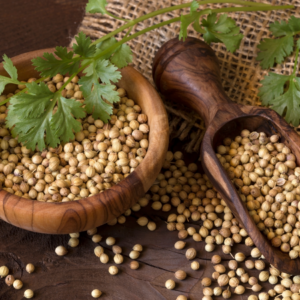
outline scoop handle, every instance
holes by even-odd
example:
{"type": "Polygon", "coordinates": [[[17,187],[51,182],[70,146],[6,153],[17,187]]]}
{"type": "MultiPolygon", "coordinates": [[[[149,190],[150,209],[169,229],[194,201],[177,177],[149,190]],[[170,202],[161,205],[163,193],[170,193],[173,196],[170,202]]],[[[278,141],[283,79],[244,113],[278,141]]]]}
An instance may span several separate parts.
{"type": "Polygon", "coordinates": [[[220,107],[228,107],[228,104],[233,104],[226,94],[222,87],[221,81],[219,64],[218,60],[210,46],[198,39],[194,38],[187,38],[184,43],[177,38],[174,38],[162,46],[156,54],[153,64],[153,75],[154,81],[159,91],[173,101],[174,100],[191,108],[197,112],[204,120],[207,126],[211,121],[220,107]]]}

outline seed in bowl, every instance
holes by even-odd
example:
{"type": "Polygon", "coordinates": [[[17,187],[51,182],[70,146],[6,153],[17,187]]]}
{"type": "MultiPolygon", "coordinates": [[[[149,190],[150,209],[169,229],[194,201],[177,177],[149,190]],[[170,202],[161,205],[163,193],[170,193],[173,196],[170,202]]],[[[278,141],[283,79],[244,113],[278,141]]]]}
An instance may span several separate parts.
{"type": "MultiPolygon", "coordinates": [[[[126,97],[126,90],[116,88],[121,98],[120,103],[114,105],[112,117],[106,125],[100,120],[95,120],[90,114],[80,121],[82,129],[75,134],[74,140],[54,148],[49,147],[42,151],[31,151],[17,141],[5,126],[7,107],[3,106],[0,116],[0,182],[3,189],[18,196],[44,202],[63,202],[74,201],[100,193],[110,188],[128,176],[135,170],[143,160],[147,152],[149,128],[147,115],[142,112],[140,107],[135,104],[133,100],[126,97]]],[[[77,101],[82,103],[84,100],[77,81],[68,84],[63,92],[70,101],[77,101]]],[[[64,77],[59,74],[52,78],[44,79],[50,89],[57,90],[68,77],[64,77]]],[[[152,225],[149,230],[154,230],[152,225]]],[[[3,100],[7,97],[2,95],[3,100]]]]}

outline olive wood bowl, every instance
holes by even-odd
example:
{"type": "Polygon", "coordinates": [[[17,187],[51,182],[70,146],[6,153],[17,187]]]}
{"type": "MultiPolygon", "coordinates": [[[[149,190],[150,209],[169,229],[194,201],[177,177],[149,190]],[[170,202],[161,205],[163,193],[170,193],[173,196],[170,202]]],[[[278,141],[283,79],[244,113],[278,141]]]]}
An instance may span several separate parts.
{"type": "Polygon", "coordinates": [[[226,94],[222,87],[220,76],[219,63],[213,51],[206,43],[194,38],[187,38],[185,42],[181,42],[176,38],[167,42],[156,54],[153,65],[153,75],[154,81],[159,91],[169,99],[177,101],[194,110],[203,118],[206,126],[206,131],[204,135],[200,152],[201,161],[205,172],[215,188],[220,194],[238,220],[244,227],[267,261],[283,272],[291,274],[299,274],[300,266],[300,259],[291,260],[288,254],[272,246],[269,240],[259,230],[251,217],[245,205],[241,200],[235,188],[216,155],[215,151],[225,137],[235,138],[244,129],[268,133],[268,135],[279,134],[282,142],[286,144],[294,154],[299,166],[300,160],[300,138],[293,128],[286,123],[275,111],[267,108],[241,105],[233,103],[226,94]]]}
{"type": "MultiPolygon", "coordinates": [[[[125,89],[128,96],[141,106],[142,110],[148,117],[148,123],[150,128],[149,137],[149,145],[146,156],[140,165],[126,178],[111,188],[99,194],[76,201],[56,203],[45,203],[16,196],[3,190],[0,190],[0,219],[18,227],[35,232],[54,234],[64,234],[83,231],[102,225],[119,216],[134,205],[145,193],[150,187],[155,180],[161,169],[168,147],[169,135],[168,118],[163,104],[158,94],[153,86],[137,71],[132,67],[129,66],[120,70],[122,74],[122,78],[116,85],[125,89]]],[[[19,80],[26,80],[32,77],[37,78],[40,76],[34,69],[30,61],[35,57],[42,56],[44,52],[54,53],[54,48],[46,49],[29,52],[12,58],[13,63],[18,68],[19,80]]],[[[5,91],[7,93],[13,91],[17,86],[9,85],[5,91]]],[[[0,68],[0,75],[8,76],[1,63],[0,68]]]]}

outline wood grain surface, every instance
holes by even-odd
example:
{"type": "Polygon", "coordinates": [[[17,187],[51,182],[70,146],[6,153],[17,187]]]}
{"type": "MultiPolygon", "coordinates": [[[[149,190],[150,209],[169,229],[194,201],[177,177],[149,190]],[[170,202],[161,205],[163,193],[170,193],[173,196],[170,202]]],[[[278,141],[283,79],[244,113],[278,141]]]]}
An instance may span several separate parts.
{"type": "MultiPolygon", "coordinates": [[[[135,215],[128,217],[126,223],[122,225],[111,226],[105,225],[99,228],[98,233],[103,236],[103,240],[109,236],[116,237],[116,243],[123,248],[124,263],[119,266],[119,274],[115,276],[109,275],[108,270],[109,266],[113,265],[113,254],[110,247],[102,241],[98,244],[103,246],[110,259],[109,264],[102,264],[92,251],[98,245],[91,241],[91,237],[84,233],[80,238],[80,245],[76,248],[72,248],[66,256],[58,257],[54,252],[55,247],[61,244],[67,246],[68,236],[54,236],[28,232],[9,225],[4,222],[0,223],[0,239],[6,243],[1,243],[0,265],[6,264],[17,278],[21,278],[25,287],[18,291],[5,285],[4,280],[0,279],[0,300],[21,300],[25,289],[30,288],[34,290],[36,295],[34,299],[61,300],[66,299],[71,300],[93,299],[90,295],[91,291],[96,288],[100,289],[103,293],[100,299],[121,300],[175,300],[179,294],[187,295],[189,300],[198,300],[203,297],[201,281],[202,277],[210,277],[214,270],[210,260],[213,254],[220,254],[227,268],[227,262],[231,257],[222,253],[220,246],[211,254],[204,251],[204,242],[194,242],[190,236],[186,241],[187,247],[195,247],[197,251],[196,259],[200,264],[200,269],[196,271],[191,270],[190,263],[185,256],[185,250],[175,250],[174,243],[178,240],[177,232],[167,232],[166,225],[166,213],[153,211],[150,207],[146,207],[135,215]],[[132,248],[137,243],[143,244],[144,249],[139,259],[140,269],[132,271],[129,267],[131,260],[128,256],[132,248]],[[136,222],[137,216],[146,215],[158,224],[156,231],[150,232],[144,227],[137,226],[136,222]],[[180,269],[186,271],[188,277],[182,281],[176,280],[173,273],[180,269]],[[175,280],[176,286],[175,290],[168,290],[163,286],[168,279],[175,280]],[[24,270],[26,263],[33,263],[36,267],[36,272],[29,274],[24,270]]],[[[251,248],[241,244],[233,246],[233,253],[242,252],[249,257],[251,248]]],[[[248,295],[253,294],[250,289],[243,295],[234,295],[231,287],[232,299],[247,300],[248,295]]],[[[258,277],[258,270],[246,270],[244,263],[239,263],[239,266],[244,268],[249,275],[258,277]]],[[[264,292],[271,288],[270,284],[263,282],[264,292]]],[[[192,224],[192,226],[199,230],[201,224],[192,224]]],[[[215,281],[211,287],[217,286],[215,281]]],[[[222,299],[220,296],[213,299],[222,299]]],[[[245,287],[251,287],[247,283],[245,287]]]]}
{"type": "Polygon", "coordinates": [[[241,200],[233,184],[215,154],[216,147],[227,137],[234,137],[245,128],[254,131],[263,131],[269,134],[278,134],[282,137],[282,141],[288,145],[297,158],[298,166],[300,162],[300,136],[274,111],[270,109],[236,104],[230,101],[222,87],[220,76],[219,64],[213,50],[204,42],[194,38],[187,38],[185,42],[180,42],[177,37],[166,43],[156,54],[153,65],[153,78],[160,92],[166,97],[184,104],[199,113],[204,120],[207,128],[202,143],[200,154],[203,167],[210,180],[226,202],[235,216],[244,227],[267,261],[284,272],[291,274],[298,274],[300,269],[300,259],[291,260],[289,255],[272,246],[269,240],[259,230],[251,217],[245,205],[241,200]]]}

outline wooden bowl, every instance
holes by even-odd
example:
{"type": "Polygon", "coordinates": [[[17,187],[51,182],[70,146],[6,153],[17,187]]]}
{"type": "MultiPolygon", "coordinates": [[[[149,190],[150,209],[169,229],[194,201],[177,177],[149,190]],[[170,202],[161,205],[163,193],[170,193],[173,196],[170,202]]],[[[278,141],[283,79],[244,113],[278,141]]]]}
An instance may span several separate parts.
{"type": "MultiPolygon", "coordinates": [[[[55,234],[65,234],[83,231],[102,225],[119,216],[134,205],[148,190],[158,175],[162,166],[168,146],[169,136],[168,118],[163,104],[158,94],[152,85],[137,71],[129,66],[121,70],[122,78],[118,83],[118,87],[125,88],[129,97],[141,106],[142,110],[148,117],[148,123],[150,127],[149,138],[149,145],[147,153],[142,163],[125,179],[116,185],[102,193],[76,201],[57,203],[48,203],[22,198],[14,195],[3,190],[0,190],[0,219],[18,227],[35,232],[55,234]]],[[[51,48],[29,52],[12,58],[13,63],[18,68],[19,80],[26,80],[32,77],[39,78],[38,72],[34,70],[31,61],[34,57],[42,56],[44,52],[54,53],[54,48],[51,48]]],[[[12,85],[6,87],[5,93],[11,92],[16,87],[12,85]]],[[[0,75],[8,76],[2,65],[0,65],[0,75]]]]}

